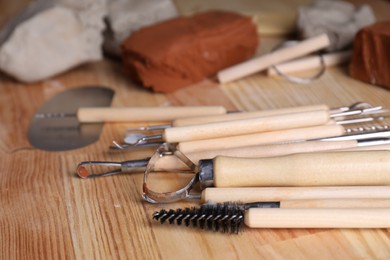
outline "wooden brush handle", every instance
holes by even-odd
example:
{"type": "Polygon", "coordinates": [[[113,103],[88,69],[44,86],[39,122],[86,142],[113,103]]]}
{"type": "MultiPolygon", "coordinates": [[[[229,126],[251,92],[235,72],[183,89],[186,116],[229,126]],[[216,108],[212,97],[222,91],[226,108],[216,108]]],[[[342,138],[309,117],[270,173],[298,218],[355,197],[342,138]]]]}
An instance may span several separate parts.
{"type": "Polygon", "coordinates": [[[354,185],[390,185],[390,151],[354,151],[352,152],[322,152],[306,154],[296,154],[277,157],[263,158],[250,158],[218,157],[214,158],[214,186],[219,187],[248,187],[271,186],[331,186],[354,185]]]}
{"type": "Polygon", "coordinates": [[[329,111],[329,107],[325,105],[314,105],[312,106],[301,106],[289,108],[279,109],[266,110],[247,112],[241,112],[212,116],[193,117],[181,118],[176,119],[172,122],[172,126],[183,126],[203,124],[217,122],[237,120],[263,117],[280,115],[284,114],[288,114],[321,110],[329,111]]]}
{"type": "Polygon", "coordinates": [[[297,200],[322,199],[337,199],[341,198],[348,199],[359,199],[363,198],[370,199],[375,199],[390,198],[390,186],[329,186],[325,187],[267,187],[245,188],[207,188],[202,191],[202,195],[201,197],[203,202],[213,202],[238,201],[245,203],[264,201],[274,201],[297,200]]]}
{"type": "Polygon", "coordinates": [[[198,107],[143,107],[131,108],[97,107],[79,108],[77,114],[79,122],[87,123],[98,122],[135,122],[158,121],[171,121],[178,118],[185,117],[212,115],[220,115],[226,113],[226,108],[219,106],[200,106],[198,107]]]}
{"type": "Polygon", "coordinates": [[[259,133],[219,138],[184,142],[180,142],[177,146],[178,149],[185,154],[195,152],[223,149],[253,146],[274,143],[300,140],[304,140],[342,135],[344,132],[344,128],[340,125],[323,125],[321,126],[307,127],[268,132],[259,133]]]}
{"type": "Polygon", "coordinates": [[[263,70],[273,65],[299,57],[304,55],[321,49],[328,46],[330,42],[326,34],[323,34],[318,36],[310,38],[290,47],[286,47],[264,55],[252,59],[226,69],[220,71],[217,75],[219,82],[224,83],[232,81],[249,75],[263,70]]]}
{"type": "Polygon", "coordinates": [[[311,209],[307,208],[303,209],[288,208],[282,209],[284,208],[252,208],[247,211],[245,215],[245,223],[248,227],[255,228],[390,228],[390,208],[321,208],[311,209]]]}
{"type": "Polygon", "coordinates": [[[362,199],[347,199],[341,198],[339,199],[317,199],[295,200],[286,200],[280,202],[280,207],[283,208],[390,208],[390,198],[376,199],[360,198],[362,199]]]}
{"type": "Polygon", "coordinates": [[[268,132],[285,129],[290,129],[311,126],[322,125],[327,123],[329,119],[328,112],[323,110],[281,115],[269,117],[238,120],[223,122],[219,122],[200,125],[176,127],[165,129],[163,137],[166,142],[175,143],[186,141],[201,140],[208,139],[231,136],[235,136],[253,133],[268,132]]]}

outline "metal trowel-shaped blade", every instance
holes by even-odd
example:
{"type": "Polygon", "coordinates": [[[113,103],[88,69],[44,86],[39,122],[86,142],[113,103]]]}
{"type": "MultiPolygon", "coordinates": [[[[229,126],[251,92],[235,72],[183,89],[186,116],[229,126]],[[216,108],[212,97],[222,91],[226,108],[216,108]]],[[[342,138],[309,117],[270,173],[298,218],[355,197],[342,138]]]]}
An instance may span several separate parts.
{"type": "Polygon", "coordinates": [[[75,114],[80,107],[103,107],[110,106],[115,91],[105,87],[95,86],[86,86],[65,91],[56,95],[46,102],[37,112],[31,120],[28,135],[31,145],[37,148],[48,151],[65,151],[80,148],[96,142],[99,138],[104,123],[79,123],[76,117],[41,117],[37,115],[57,113],[63,114],[75,114]]]}

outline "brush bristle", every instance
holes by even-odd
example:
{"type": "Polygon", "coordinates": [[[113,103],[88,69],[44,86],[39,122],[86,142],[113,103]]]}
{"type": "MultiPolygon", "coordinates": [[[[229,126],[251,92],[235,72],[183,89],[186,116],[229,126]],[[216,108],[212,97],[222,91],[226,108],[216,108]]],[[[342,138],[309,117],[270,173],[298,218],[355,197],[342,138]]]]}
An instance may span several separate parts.
{"type": "Polygon", "coordinates": [[[173,224],[197,227],[203,229],[215,231],[220,231],[224,233],[231,233],[238,234],[243,225],[245,208],[242,204],[237,203],[227,202],[228,203],[208,204],[202,204],[199,208],[191,207],[193,208],[177,209],[175,210],[171,209],[167,211],[163,210],[154,213],[153,218],[163,224],[167,222],[173,224]]]}

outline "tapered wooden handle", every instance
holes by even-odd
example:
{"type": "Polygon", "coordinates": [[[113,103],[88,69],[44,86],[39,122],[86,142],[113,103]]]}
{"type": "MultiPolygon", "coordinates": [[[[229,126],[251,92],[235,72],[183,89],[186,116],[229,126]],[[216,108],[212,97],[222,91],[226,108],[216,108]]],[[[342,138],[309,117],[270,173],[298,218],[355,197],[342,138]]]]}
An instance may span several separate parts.
{"type": "Polygon", "coordinates": [[[322,199],[337,199],[341,198],[348,199],[359,199],[363,198],[370,199],[377,199],[390,198],[390,186],[323,186],[319,187],[267,187],[245,188],[240,188],[236,187],[232,188],[207,188],[202,191],[202,195],[201,197],[203,202],[213,202],[238,201],[245,203],[249,203],[263,201],[274,201],[297,200],[322,199]]]}
{"type": "Polygon", "coordinates": [[[178,118],[185,117],[212,115],[220,115],[226,113],[226,108],[219,106],[200,106],[198,107],[154,107],[120,108],[92,107],[84,108],[80,108],[77,113],[77,117],[80,122],[88,123],[97,122],[135,122],[158,121],[171,121],[178,118]]]}
{"type": "Polygon", "coordinates": [[[310,38],[292,46],[283,48],[270,53],[247,61],[229,68],[220,71],[217,75],[219,82],[224,83],[232,81],[240,78],[263,70],[271,66],[285,61],[290,60],[321,49],[328,46],[330,42],[326,34],[323,34],[318,36],[310,38]]]}
{"type": "Polygon", "coordinates": [[[308,127],[275,131],[228,137],[185,142],[181,142],[176,146],[181,152],[186,153],[233,148],[261,145],[280,142],[284,142],[298,140],[304,140],[342,135],[344,132],[344,128],[340,125],[321,125],[323,126],[308,127]]]}
{"type": "MultiPolygon", "coordinates": [[[[198,152],[186,153],[185,156],[191,160],[194,164],[198,165],[199,160],[206,159],[211,159],[220,155],[238,157],[256,157],[254,158],[277,156],[295,153],[300,153],[304,152],[306,153],[329,150],[335,150],[350,147],[356,147],[358,141],[354,140],[346,140],[344,141],[326,141],[328,142],[320,141],[296,142],[281,144],[277,144],[248,147],[242,147],[229,149],[211,150],[198,152]]],[[[164,156],[155,162],[155,166],[154,167],[156,171],[177,170],[189,170],[187,166],[176,156],[164,156]]]]}
{"type": "Polygon", "coordinates": [[[245,223],[248,227],[255,228],[390,228],[390,208],[318,208],[314,209],[310,208],[302,208],[298,209],[292,208],[254,208],[248,210],[245,215],[245,223]]]}
{"type": "Polygon", "coordinates": [[[311,106],[301,106],[288,108],[267,110],[245,112],[229,113],[221,115],[196,117],[179,118],[173,121],[172,124],[174,126],[184,126],[202,124],[227,121],[255,118],[265,117],[286,114],[298,113],[305,112],[320,110],[328,111],[329,107],[325,105],[315,105],[311,106]]]}
{"type": "Polygon", "coordinates": [[[200,125],[177,127],[168,128],[164,132],[163,137],[166,142],[175,143],[186,141],[201,140],[208,139],[231,136],[235,136],[253,133],[267,132],[279,130],[321,125],[326,124],[329,119],[328,111],[320,110],[290,114],[286,114],[275,116],[238,120],[223,122],[219,122],[200,125]]]}
{"type": "Polygon", "coordinates": [[[305,154],[296,154],[277,157],[263,158],[250,158],[218,157],[214,158],[214,185],[217,187],[247,187],[270,186],[331,186],[354,185],[390,185],[390,151],[354,151],[352,152],[324,152],[305,154]]]}

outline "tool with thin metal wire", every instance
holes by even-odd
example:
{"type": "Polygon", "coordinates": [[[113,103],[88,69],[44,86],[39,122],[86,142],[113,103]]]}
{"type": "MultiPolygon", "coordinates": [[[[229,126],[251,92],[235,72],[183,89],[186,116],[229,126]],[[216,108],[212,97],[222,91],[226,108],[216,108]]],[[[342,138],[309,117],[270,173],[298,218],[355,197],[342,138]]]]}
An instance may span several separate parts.
{"type": "Polygon", "coordinates": [[[167,203],[191,198],[199,199],[201,195],[192,193],[197,184],[202,189],[209,187],[287,187],[300,186],[304,187],[313,186],[353,186],[390,185],[390,151],[350,151],[302,153],[264,158],[243,158],[218,156],[213,159],[200,160],[197,167],[191,160],[173,146],[166,144],[159,148],[149,161],[144,173],[143,190],[143,198],[152,203],[167,203]],[[176,156],[193,174],[192,179],[183,187],[174,191],[165,192],[157,191],[148,184],[148,180],[154,173],[158,173],[155,167],[162,156],[167,151],[176,156]]]}
{"type": "Polygon", "coordinates": [[[345,207],[339,208],[281,208],[281,202],[260,202],[243,204],[231,202],[213,204],[208,203],[202,205],[198,208],[190,208],[171,210],[161,210],[153,214],[153,219],[163,223],[191,226],[199,228],[219,232],[237,234],[242,228],[244,224],[248,227],[253,228],[390,228],[390,208],[375,208],[367,207],[349,208],[345,207]]]}

